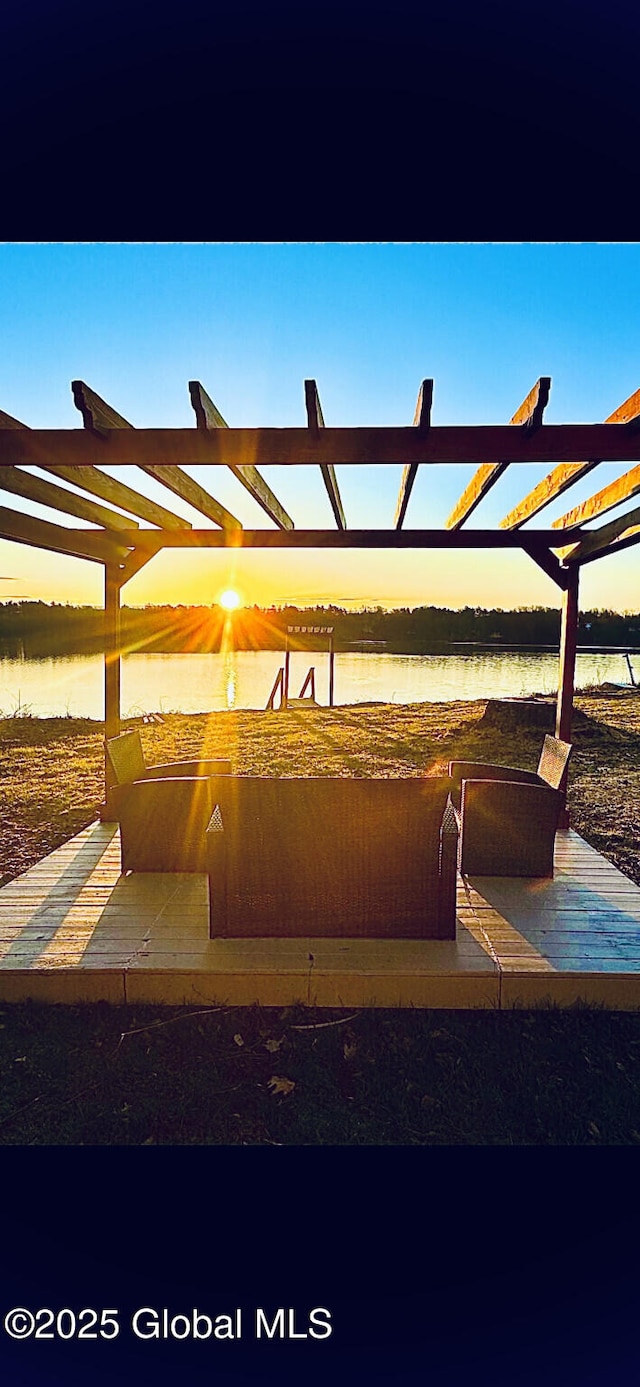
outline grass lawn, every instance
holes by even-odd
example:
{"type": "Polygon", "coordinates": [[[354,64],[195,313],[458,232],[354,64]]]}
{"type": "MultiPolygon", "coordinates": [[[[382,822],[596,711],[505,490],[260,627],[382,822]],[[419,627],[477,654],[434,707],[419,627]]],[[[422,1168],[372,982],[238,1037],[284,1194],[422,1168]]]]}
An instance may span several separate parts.
{"type": "Polygon", "coordinates": [[[0,1011],[0,1140],[4,1144],[320,1144],[347,1145],[536,1144],[591,1145],[640,1143],[640,1017],[588,1009],[526,1013],[367,1011],[347,1013],[308,1010],[120,1008],[105,1004],[72,1008],[21,1003],[0,1011]]]}
{"type": "MultiPolygon", "coordinates": [[[[628,1144],[640,1142],[640,1014],[610,1013],[588,1008],[530,1013],[384,1011],[336,1012],[291,1009],[59,1007],[25,1004],[0,1006],[0,1144],[406,1144],[628,1144]]],[[[244,712],[196,716],[174,715],[141,730],[150,761],[196,754],[229,755],[240,774],[406,775],[443,770],[449,757],[493,760],[535,768],[543,734],[536,729],[501,734],[481,723],[484,703],[373,706],[282,715],[244,712]]],[[[0,724],[0,784],[2,796],[0,880],[8,881],[95,818],[101,797],[102,726],[91,722],[14,718],[0,724]]],[[[622,870],[640,884],[640,697],[579,699],[569,797],[574,827],[622,870]]]]}

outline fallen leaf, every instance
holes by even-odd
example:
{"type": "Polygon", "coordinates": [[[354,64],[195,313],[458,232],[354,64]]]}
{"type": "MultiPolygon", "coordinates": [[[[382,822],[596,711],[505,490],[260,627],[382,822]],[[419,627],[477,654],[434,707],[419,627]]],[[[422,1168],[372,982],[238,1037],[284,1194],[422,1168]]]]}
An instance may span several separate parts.
{"type": "Polygon", "coordinates": [[[235,1044],[239,1047],[244,1046],[244,1041],[242,1037],[238,1032],[233,1037],[235,1044]]]}
{"type": "Polygon", "coordinates": [[[355,1042],[345,1041],[343,1049],[344,1058],[348,1061],[354,1057],[357,1051],[357,1046],[355,1042]]]}
{"type": "Polygon", "coordinates": [[[283,1039],[278,1039],[270,1038],[265,1041],[265,1047],[269,1053],[274,1053],[279,1050],[283,1043],[283,1039]]]}
{"type": "Polygon", "coordinates": [[[597,1125],[593,1122],[588,1122],[588,1129],[592,1136],[600,1136],[600,1130],[597,1125]]]}
{"type": "Polygon", "coordinates": [[[26,1056],[22,1056],[20,1057],[16,1057],[14,1061],[15,1062],[17,1063],[26,1062],[26,1056]]]}
{"type": "Polygon", "coordinates": [[[284,1076],[275,1075],[268,1081],[268,1086],[274,1095],[282,1095],[287,1096],[291,1094],[295,1088],[295,1082],[284,1076]]]}

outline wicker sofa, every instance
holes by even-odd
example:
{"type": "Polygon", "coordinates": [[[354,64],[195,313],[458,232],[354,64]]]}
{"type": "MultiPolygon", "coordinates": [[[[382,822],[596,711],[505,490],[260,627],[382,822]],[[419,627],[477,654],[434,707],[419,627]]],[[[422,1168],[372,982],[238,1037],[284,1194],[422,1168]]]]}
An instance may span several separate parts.
{"type": "Polygon", "coordinates": [[[207,833],[211,936],[455,939],[456,930],[457,823],[449,804],[449,778],[366,779],[326,778],[283,779],[236,777],[212,781],[217,806],[207,833]]]}
{"type": "Polygon", "coordinates": [[[467,875],[496,875],[552,878],[555,836],[561,811],[564,806],[567,768],[572,749],[571,745],[551,736],[546,736],[536,772],[486,763],[450,761],[451,796],[460,832],[459,863],[461,872],[467,875]]]}

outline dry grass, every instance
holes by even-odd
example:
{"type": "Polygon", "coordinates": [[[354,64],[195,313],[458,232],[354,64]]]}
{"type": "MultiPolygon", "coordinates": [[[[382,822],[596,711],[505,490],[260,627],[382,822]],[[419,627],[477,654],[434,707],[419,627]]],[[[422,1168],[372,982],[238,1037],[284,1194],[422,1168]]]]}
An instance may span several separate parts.
{"type": "MultiPolygon", "coordinates": [[[[539,729],[524,727],[516,732],[500,732],[482,722],[485,702],[438,703],[423,703],[405,706],[376,704],[275,714],[247,711],[195,715],[169,714],[161,724],[146,724],[141,731],[148,761],[154,762],[196,755],[230,756],[236,773],[273,776],[329,775],[398,777],[441,773],[451,757],[492,760],[535,768],[543,735],[539,729]]],[[[34,863],[96,817],[102,797],[103,725],[89,720],[20,718],[0,721],[0,785],[2,820],[0,839],[0,879],[8,880],[34,863]]],[[[640,821],[640,697],[578,697],[569,797],[573,824],[584,837],[640,884],[640,849],[637,826],[640,821]]]]}

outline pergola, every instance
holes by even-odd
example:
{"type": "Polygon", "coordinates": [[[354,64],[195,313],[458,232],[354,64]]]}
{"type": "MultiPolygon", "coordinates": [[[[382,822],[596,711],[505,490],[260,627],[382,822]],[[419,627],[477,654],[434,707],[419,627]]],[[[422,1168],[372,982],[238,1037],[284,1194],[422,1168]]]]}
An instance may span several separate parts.
{"type": "Polygon", "coordinates": [[[169,548],[484,549],[524,551],[562,591],[561,644],[556,735],[570,741],[575,668],[580,567],[640,542],[640,506],[592,530],[583,526],[640,493],[640,464],[543,529],[524,529],[524,524],[602,462],[640,463],[640,389],[600,424],[543,424],[551,378],[541,377],[507,425],[435,426],[431,423],[433,380],[422,381],[412,426],[326,428],[315,381],[305,381],[306,428],[230,428],[199,382],[188,383],[196,421],[194,428],[136,429],[82,381],[72,382],[73,397],[84,426],[76,430],[35,429],[0,411],[0,488],[94,527],[70,527],[0,506],[0,537],[103,565],[106,619],[105,678],[105,728],[108,738],[120,732],[120,594],[131,578],[161,550],[169,548]],[[387,530],[348,528],[335,469],[341,464],[357,464],[370,471],[381,464],[398,464],[403,468],[395,516],[387,530]],[[320,467],[335,521],[335,529],[298,529],[259,470],[273,464],[320,467]],[[441,530],[404,528],[411,495],[419,466],[477,463],[477,469],[441,530]],[[493,529],[465,529],[466,522],[507,468],[525,463],[550,464],[549,474],[493,529]],[[247,529],[214,497],[216,468],[227,467],[266,513],[272,528],[247,529]],[[166,507],[110,475],[104,468],[132,464],[166,488],[166,507]],[[197,528],[170,510],[171,492],[209,520],[215,528],[197,528]],[[212,490],[206,489],[184,469],[206,465],[212,490]],[[49,478],[59,478],[77,489],[70,491],[49,478]],[[36,467],[47,479],[24,469],[36,467]]]}

